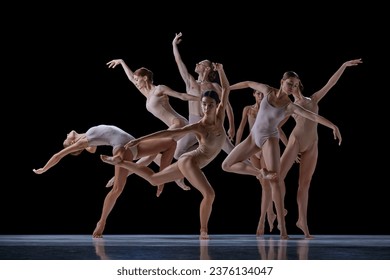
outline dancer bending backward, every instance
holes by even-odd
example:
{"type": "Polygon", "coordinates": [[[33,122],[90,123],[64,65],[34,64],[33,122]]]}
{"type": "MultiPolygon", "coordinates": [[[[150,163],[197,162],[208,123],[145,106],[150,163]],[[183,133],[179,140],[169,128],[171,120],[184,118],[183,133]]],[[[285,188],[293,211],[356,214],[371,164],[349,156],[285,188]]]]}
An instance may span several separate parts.
{"type": "MultiPolygon", "coordinates": [[[[142,67],[133,72],[125,62],[121,59],[116,59],[108,62],[107,64],[109,68],[114,68],[118,65],[122,65],[123,68],[128,78],[146,98],[146,109],[156,117],[166,124],[170,129],[175,128],[182,127],[188,123],[188,120],[173,109],[169,102],[169,96],[190,102],[200,103],[200,97],[198,96],[185,93],[181,93],[173,90],[165,85],[153,85],[153,72],[146,68],[142,67]]],[[[185,190],[190,190],[189,186],[185,185],[184,179],[178,179],[175,183],[185,190]]],[[[140,160],[149,163],[153,161],[153,157],[151,157],[140,160]]],[[[111,179],[106,186],[111,187],[113,180],[111,179]]],[[[181,138],[178,141],[178,146],[181,146],[181,138]]],[[[161,193],[162,189],[160,187],[157,197],[161,193]]],[[[178,155],[174,155],[175,159],[177,159],[178,155]]],[[[160,163],[158,158],[156,164],[160,163]]]]}
{"type": "MultiPolygon", "coordinates": [[[[124,148],[125,144],[134,139],[134,137],[116,126],[110,125],[97,125],[89,129],[84,133],[78,133],[73,130],[69,133],[63,143],[64,149],[58,152],[51,157],[44,167],[32,170],[37,174],[42,174],[58,163],[61,159],[67,155],[78,155],[84,150],[94,154],[98,146],[112,146],[112,151],[113,157],[117,160],[123,160],[132,161],[144,157],[161,153],[161,160],[160,171],[172,162],[174,152],[176,148],[176,142],[172,138],[158,139],[153,139],[144,141],[137,146],[129,149],[124,148]]],[[[126,181],[128,170],[119,166],[115,166],[114,182],[113,187],[107,195],[104,201],[102,213],[100,218],[93,233],[93,238],[101,238],[104,230],[107,218],[114,206],[117,199],[123,191],[126,181]]]]}
{"type": "Polygon", "coordinates": [[[279,134],[279,124],[285,117],[296,114],[322,124],[332,129],[335,139],[339,139],[339,144],[341,144],[341,136],[338,127],[328,120],[292,102],[288,95],[298,90],[300,84],[300,80],[296,73],[289,71],[284,74],[281,80],[281,84],[279,89],[261,83],[250,81],[240,82],[231,86],[231,90],[250,88],[264,93],[264,98],[260,104],[260,108],[253,126],[247,138],[233,149],[222,163],[222,167],[224,171],[255,176],[259,176],[259,169],[244,161],[253,155],[261,151],[268,171],[274,173],[274,178],[270,180],[273,201],[274,201],[277,214],[278,226],[280,231],[281,239],[288,239],[284,213],[284,203],[281,188],[279,181],[280,175],[280,157],[279,134]]]}
{"type": "MultiPolygon", "coordinates": [[[[216,91],[221,99],[221,86],[216,81],[217,73],[213,68],[212,63],[208,60],[204,60],[196,64],[195,71],[198,75],[197,80],[189,73],[187,68],[182,59],[177,46],[181,41],[182,33],[177,33],[172,43],[174,56],[177,65],[181,76],[186,86],[186,92],[195,96],[202,96],[202,93],[209,91],[216,91]]],[[[228,154],[234,147],[231,141],[235,135],[234,116],[230,102],[228,100],[226,106],[226,111],[229,123],[228,135],[222,148],[228,154]]],[[[196,148],[197,140],[194,134],[187,134],[177,146],[175,154],[175,158],[186,152],[196,148]]],[[[189,117],[189,123],[197,123],[203,116],[203,114],[200,102],[188,101],[189,117]]]]}
{"type": "Polygon", "coordinates": [[[226,133],[224,127],[225,112],[229,91],[229,84],[221,64],[215,64],[213,65],[219,74],[222,86],[222,90],[221,101],[216,91],[208,91],[203,93],[201,102],[204,115],[198,122],[179,128],[160,131],[136,139],[129,142],[125,147],[131,148],[146,140],[155,139],[153,140],[169,137],[175,138],[184,136],[189,133],[194,133],[198,140],[198,146],[196,149],[181,155],[178,160],[159,172],[155,173],[151,168],[144,166],[142,167],[130,161],[122,161],[108,156],[102,155],[101,157],[104,162],[126,168],[147,180],[151,184],[155,186],[176,180],[184,176],[194,187],[200,191],[203,197],[200,206],[200,239],[208,239],[208,222],[211,214],[215,193],[213,189],[202,170],[206,166],[219,154],[226,138],[226,133]]]}
{"type": "MultiPolygon", "coordinates": [[[[293,114],[296,124],[289,137],[288,142],[281,156],[280,178],[280,182],[282,189],[282,196],[285,197],[285,179],[294,162],[298,156],[299,162],[299,176],[297,196],[298,212],[298,220],[296,224],[303,232],[306,239],[314,238],[310,235],[307,220],[307,214],[308,202],[310,183],[315,170],[318,157],[318,144],[317,123],[298,115],[293,114]]],[[[318,103],[337,82],[347,67],[359,65],[362,61],[361,58],[344,62],[328,81],[325,86],[313,94],[309,97],[304,97],[302,93],[303,87],[301,86],[298,91],[293,91],[294,103],[300,105],[306,109],[318,114],[319,108],[318,103]]],[[[287,119],[280,124],[283,125],[287,119]]]]}
{"type": "MultiPolygon", "coordinates": [[[[272,232],[275,219],[276,219],[276,215],[274,212],[272,200],[272,192],[269,180],[262,178],[258,178],[262,187],[261,208],[260,218],[257,229],[257,235],[263,235],[264,233],[265,219],[268,218],[269,227],[271,232],[272,232]]],[[[254,89],[252,94],[256,100],[255,104],[245,106],[242,112],[242,116],[236,135],[236,140],[235,145],[237,146],[241,141],[247,123],[250,131],[251,130],[255,121],[257,115],[260,107],[260,104],[264,96],[262,92],[255,90],[254,89]]],[[[250,157],[250,161],[256,168],[261,169],[266,167],[261,151],[250,157]]]]}

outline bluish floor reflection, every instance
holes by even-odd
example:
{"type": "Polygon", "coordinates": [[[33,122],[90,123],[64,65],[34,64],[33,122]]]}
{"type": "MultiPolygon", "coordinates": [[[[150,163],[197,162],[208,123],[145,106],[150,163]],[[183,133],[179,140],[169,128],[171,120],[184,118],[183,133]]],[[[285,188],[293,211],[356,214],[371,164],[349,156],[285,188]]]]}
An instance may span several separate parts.
{"type": "Polygon", "coordinates": [[[0,260],[7,260],[390,260],[390,235],[316,235],[315,239],[307,240],[299,235],[291,235],[289,240],[281,240],[275,235],[266,235],[260,238],[253,235],[239,235],[211,235],[211,240],[199,240],[197,235],[106,235],[101,239],[94,239],[89,235],[0,235],[0,260]]]}

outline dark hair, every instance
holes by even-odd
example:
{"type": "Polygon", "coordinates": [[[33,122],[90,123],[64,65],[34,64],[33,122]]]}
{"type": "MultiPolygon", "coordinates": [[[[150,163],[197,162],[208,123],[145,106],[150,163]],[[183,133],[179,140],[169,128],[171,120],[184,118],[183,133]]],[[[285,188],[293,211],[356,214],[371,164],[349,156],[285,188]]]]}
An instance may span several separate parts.
{"type": "Polygon", "coordinates": [[[202,98],[205,97],[209,97],[215,100],[218,105],[220,103],[220,99],[218,94],[214,91],[207,91],[202,94],[202,98]]]}
{"type": "Polygon", "coordinates": [[[296,72],[292,71],[287,71],[283,74],[283,78],[281,79],[285,80],[291,78],[295,78],[299,79],[299,88],[301,92],[302,92],[304,88],[300,78],[296,72]]]}

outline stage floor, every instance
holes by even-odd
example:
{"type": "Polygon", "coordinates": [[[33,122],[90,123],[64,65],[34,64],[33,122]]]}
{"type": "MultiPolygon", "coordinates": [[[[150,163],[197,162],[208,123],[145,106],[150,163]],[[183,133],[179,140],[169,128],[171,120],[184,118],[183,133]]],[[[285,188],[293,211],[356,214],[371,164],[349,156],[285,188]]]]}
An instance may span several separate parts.
{"type": "Polygon", "coordinates": [[[390,260],[390,235],[316,235],[314,239],[305,240],[302,235],[290,235],[290,240],[280,240],[278,235],[266,235],[260,239],[253,235],[235,234],[233,235],[210,235],[211,240],[200,241],[197,235],[106,235],[101,239],[94,239],[89,235],[0,235],[0,260],[7,260],[209,260],[355,260],[390,260]]]}

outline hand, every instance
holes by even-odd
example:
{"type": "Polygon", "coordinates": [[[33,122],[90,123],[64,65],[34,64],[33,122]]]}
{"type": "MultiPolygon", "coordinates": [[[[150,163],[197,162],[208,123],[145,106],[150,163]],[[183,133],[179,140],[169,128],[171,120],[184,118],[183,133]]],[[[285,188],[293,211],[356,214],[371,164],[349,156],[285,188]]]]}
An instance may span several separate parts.
{"type": "Polygon", "coordinates": [[[105,64],[108,65],[108,68],[114,68],[118,65],[122,63],[123,60],[121,59],[114,59],[116,60],[112,60],[105,64]]]}
{"type": "Polygon", "coordinates": [[[301,160],[301,153],[298,153],[298,154],[295,160],[296,161],[294,162],[299,164],[301,160]]]}
{"type": "Polygon", "coordinates": [[[341,134],[338,128],[339,127],[335,127],[333,130],[334,137],[335,141],[337,139],[339,139],[339,145],[341,145],[342,139],[341,134]]]}
{"type": "Polygon", "coordinates": [[[33,169],[33,172],[37,174],[41,174],[45,172],[43,168],[38,168],[40,169],[33,169]]]}
{"type": "Polygon", "coordinates": [[[135,146],[139,144],[140,140],[136,139],[134,139],[130,141],[124,145],[124,148],[127,149],[131,147],[135,146]]]}
{"type": "Polygon", "coordinates": [[[181,41],[181,39],[180,39],[182,35],[181,31],[180,33],[176,33],[175,37],[172,43],[174,46],[175,44],[178,45],[181,41]]]}
{"type": "Polygon", "coordinates": [[[359,64],[363,63],[361,57],[360,59],[356,59],[345,62],[344,65],[347,67],[351,66],[355,66],[359,64]]]}
{"type": "Polygon", "coordinates": [[[228,136],[230,141],[233,141],[235,134],[235,130],[233,128],[229,128],[228,131],[228,136]]]}

